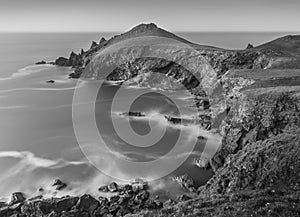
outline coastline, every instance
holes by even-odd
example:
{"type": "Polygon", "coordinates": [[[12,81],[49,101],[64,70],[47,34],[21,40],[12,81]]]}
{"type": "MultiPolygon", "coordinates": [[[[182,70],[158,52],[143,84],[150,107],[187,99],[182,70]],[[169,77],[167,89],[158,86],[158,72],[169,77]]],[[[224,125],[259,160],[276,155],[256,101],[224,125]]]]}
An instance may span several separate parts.
{"type": "MultiPolygon", "coordinates": [[[[221,146],[208,162],[197,162],[205,168],[213,170],[215,174],[205,185],[195,188],[192,180],[185,176],[178,178],[180,184],[190,192],[198,192],[191,196],[186,193],[177,200],[160,203],[154,199],[148,202],[149,193],[145,188],[133,194],[128,199],[133,201],[138,197],[138,203],[133,206],[132,210],[127,210],[129,204],[123,200],[128,191],[119,192],[121,196],[114,196],[109,199],[101,198],[94,198],[88,195],[78,195],[78,197],[67,197],[47,199],[38,198],[31,200],[20,200],[16,203],[6,204],[0,208],[0,213],[24,213],[22,207],[31,207],[29,213],[36,213],[40,215],[60,216],[57,203],[65,202],[62,208],[66,215],[75,216],[82,216],[110,214],[120,216],[128,214],[127,216],[179,216],[187,214],[194,216],[203,215],[214,216],[221,212],[233,216],[238,214],[243,216],[252,215],[262,216],[268,212],[277,212],[279,208],[287,216],[292,216],[298,214],[299,210],[299,177],[299,129],[300,125],[299,108],[299,84],[300,71],[296,56],[289,59],[284,59],[278,50],[262,50],[254,47],[240,52],[236,51],[218,51],[204,50],[204,55],[215,70],[221,81],[225,91],[226,115],[223,122],[215,125],[212,118],[220,115],[218,107],[210,117],[205,116],[209,123],[204,129],[219,132],[222,136],[221,146]],[[287,83],[286,79],[296,78],[295,83],[287,83]],[[283,72],[286,68],[292,71],[289,75],[283,72]]],[[[86,52],[82,51],[80,55],[72,52],[69,58],[60,59],[54,63],[59,66],[70,66],[74,68],[73,78],[80,76],[84,68],[82,63],[86,61],[86,52]]],[[[89,55],[106,44],[106,39],[99,43],[93,44],[87,54],[89,55]]],[[[199,107],[205,111],[211,108],[203,101],[199,101],[199,107]]],[[[118,80],[120,73],[116,70],[111,80],[118,80]]],[[[202,97],[203,91],[194,91],[195,96],[202,97]]],[[[179,121],[173,117],[166,117],[171,122],[179,121]]],[[[142,63],[151,65],[151,61],[142,63]]],[[[146,27],[140,31],[148,31],[146,27]]],[[[154,27],[150,26],[151,32],[154,27]]]]}

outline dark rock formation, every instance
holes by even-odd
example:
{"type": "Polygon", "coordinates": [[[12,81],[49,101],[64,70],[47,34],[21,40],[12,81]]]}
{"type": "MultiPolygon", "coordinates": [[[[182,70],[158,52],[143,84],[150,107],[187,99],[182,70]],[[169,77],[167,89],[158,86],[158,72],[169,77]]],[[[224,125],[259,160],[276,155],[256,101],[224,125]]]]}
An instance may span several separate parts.
{"type": "Polygon", "coordinates": [[[283,132],[288,129],[296,129],[300,127],[299,106],[299,98],[295,92],[298,92],[297,86],[290,86],[290,83],[286,83],[282,76],[283,72],[285,78],[292,78],[297,81],[294,76],[299,77],[299,70],[291,70],[285,71],[279,70],[249,71],[233,71],[229,73],[223,78],[225,90],[228,97],[227,104],[230,107],[228,115],[223,124],[224,137],[222,143],[221,149],[215,155],[211,162],[212,167],[215,171],[224,165],[226,157],[231,154],[235,154],[249,143],[253,143],[257,141],[261,141],[283,132]],[[281,87],[277,87],[277,83],[281,83],[281,87]],[[266,88],[261,89],[262,86],[266,88]]]}
{"type": "Polygon", "coordinates": [[[46,64],[47,62],[43,60],[38,62],[34,63],[37,65],[39,65],[46,64]]]}
{"type": "Polygon", "coordinates": [[[68,62],[68,65],[73,67],[77,67],[82,65],[82,59],[80,55],[78,54],[73,53],[75,52],[71,52],[68,62]]]}
{"type": "Polygon", "coordinates": [[[53,184],[52,186],[55,186],[55,189],[58,190],[62,190],[67,187],[67,184],[62,182],[60,179],[56,179],[53,184]]]}
{"type": "Polygon", "coordinates": [[[67,58],[63,57],[59,57],[59,58],[55,60],[55,65],[62,66],[69,66],[68,63],[69,60],[67,58]]]}
{"type": "Polygon", "coordinates": [[[197,188],[197,187],[194,181],[189,175],[185,174],[183,175],[174,177],[174,180],[178,182],[182,188],[183,188],[191,192],[195,192],[197,188]]]}
{"type": "Polygon", "coordinates": [[[52,208],[56,211],[55,212],[59,213],[65,211],[69,211],[73,208],[72,207],[76,205],[79,199],[78,197],[63,197],[65,198],[60,198],[55,201],[54,208],[52,208]]]}
{"type": "Polygon", "coordinates": [[[102,43],[106,42],[106,39],[103,37],[102,37],[99,42],[99,45],[104,44],[102,43]]]}
{"type": "Polygon", "coordinates": [[[247,49],[251,49],[255,47],[253,45],[249,43],[246,48],[247,49]]]}
{"type": "Polygon", "coordinates": [[[82,196],[81,196],[78,201],[76,205],[76,208],[79,210],[83,211],[87,211],[89,213],[94,211],[99,205],[99,201],[92,197],[91,195],[86,194],[82,196]]]}
{"type": "Polygon", "coordinates": [[[55,83],[55,81],[53,80],[47,80],[46,83],[55,83]]]}
{"type": "Polygon", "coordinates": [[[21,203],[21,202],[25,201],[26,198],[25,197],[23,193],[21,192],[16,192],[14,193],[13,193],[10,200],[9,205],[13,205],[17,203],[21,203]]]}
{"type": "Polygon", "coordinates": [[[98,46],[98,44],[94,41],[93,40],[90,48],[91,49],[92,49],[98,46]]]}
{"type": "MultiPolygon", "coordinates": [[[[152,198],[147,190],[146,181],[138,180],[131,184],[121,185],[114,183],[108,184],[107,189],[115,194],[109,198],[101,197],[97,199],[87,193],[79,197],[66,196],[61,198],[48,198],[50,199],[37,198],[26,201],[23,197],[20,201],[20,192],[13,194],[14,198],[18,197],[18,200],[15,200],[15,203],[9,205],[4,203],[0,208],[0,216],[11,216],[14,214],[17,216],[33,216],[46,217],[53,216],[57,217],[64,216],[79,216],[77,217],[86,216],[88,217],[93,216],[123,216],[127,214],[138,212],[140,210],[150,210],[162,208],[162,204],[156,200],[152,198]]],[[[57,180],[55,184],[61,184],[61,181],[57,180]]]]}
{"type": "Polygon", "coordinates": [[[113,182],[112,183],[108,185],[108,190],[111,192],[117,192],[118,191],[118,187],[117,183],[113,182]]]}
{"type": "Polygon", "coordinates": [[[211,164],[210,166],[209,159],[207,158],[202,158],[198,159],[195,159],[194,161],[196,166],[198,166],[200,168],[208,170],[211,169],[211,164]]]}
{"type": "Polygon", "coordinates": [[[83,54],[75,54],[77,53],[71,52],[71,53],[69,57],[70,58],[60,57],[59,58],[55,60],[54,64],[60,66],[71,66],[76,68],[77,67],[78,67],[82,66],[83,62],[83,60],[82,55],[84,55],[84,53],[82,49],[83,54]]]}
{"type": "Polygon", "coordinates": [[[122,114],[126,116],[139,117],[145,117],[146,115],[144,113],[137,111],[138,112],[134,111],[129,111],[127,114],[126,112],[122,114]]]}

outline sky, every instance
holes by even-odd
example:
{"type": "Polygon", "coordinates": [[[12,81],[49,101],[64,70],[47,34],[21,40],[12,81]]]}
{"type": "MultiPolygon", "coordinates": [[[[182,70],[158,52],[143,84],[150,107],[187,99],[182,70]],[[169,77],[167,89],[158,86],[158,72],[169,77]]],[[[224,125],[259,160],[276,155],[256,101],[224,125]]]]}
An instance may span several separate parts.
{"type": "Polygon", "coordinates": [[[145,23],[154,22],[159,26],[171,31],[288,31],[300,31],[300,0],[146,0],[40,0],[0,0],[0,32],[15,32],[123,32],[140,23],[145,23]]]}

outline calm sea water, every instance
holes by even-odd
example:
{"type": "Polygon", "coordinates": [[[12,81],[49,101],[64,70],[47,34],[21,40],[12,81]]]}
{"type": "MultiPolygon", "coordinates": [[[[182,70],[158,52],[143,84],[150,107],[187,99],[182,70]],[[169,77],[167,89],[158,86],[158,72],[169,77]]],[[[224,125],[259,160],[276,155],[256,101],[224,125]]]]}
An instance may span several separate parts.
{"type": "MultiPolygon", "coordinates": [[[[50,65],[33,65],[36,61],[43,60],[50,61],[60,56],[68,56],[71,51],[79,52],[81,48],[88,49],[92,41],[99,41],[102,36],[109,38],[113,33],[99,34],[101,33],[33,34],[2,33],[0,37],[0,140],[0,196],[8,196],[11,192],[19,190],[31,194],[41,187],[51,191],[49,187],[53,179],[58,177],[69,183],[68,193],[96,192],[97,187],[115,179],[103,175],[94,167],[89,162],[79,146],[74,131],[72,117],[72,103],[74,91],[78,81],[66,78],[72,69],[65,67],[57,67],[50,65]],[[55,80],[54,85],[44,82],[51,79],[55,80]]],[[[172,115],[176,114],[176,108],[167,97],[163,97],[164,92],[149,93],[141,96],[132,106],[132,110],[141,111],[151,115],[156,129],[167,127],[166,133],[156,145],[150,148],[131,147],[116,134],[111,120],[115,118],[120,125],[127,118],[117,114],[123,110],[111,109],[113,94],[118,90],[118,86],[106,84],[101,90],[96,106],[96,122],[105,142],[117,153],[121,153],[128,158],[143,162],[158,156],[162,156],[171,149],[180,132],[176,127],[165,126],[161,121],[164,115],[172,115]],[[111,117],[112,113],[117,115],[111,117]]],[[[193,42],[226,48],[239,49],[244,48],[249,42],[256,45],[285,34],[284,33],[179,33],[179,35],[193,42]]],[[[177,175],[187,173],[193,177],[199,184],[203,184],[213,173],[202,170],[193,165],[193,156],[187,159],[184,164],[172,174],[177,175]]],[[[102,159],[106,168],[115,173],[125,177],[129,174],[136,177],[140,174],[132,168],[124,168],[123,165],[114,164],[105,152],[93,157],[102,159]]],[[[131,121],[131,125],[141,136],[149,132],[149,122],[141,119],[131,121]]],[[[187,101],[188,93],[173,93],[173,98],[187,105],[183,109],[186,115],[190,115],[191,102],[187,101]]],[[[89,135],[90,131],[88,127],[88,115],[83,108],[78,118],[82,121],[82,125],[87,124],[86,133],[87,137],[86,146],[95,143],[89,135]]],[[[134,95],[141,94],[142,90],[135,88],[123,89],[123,97],[118,98],[120,105],[126,103],[127,97],[134,95]]],[[[81,87],[87,94],[97,88],[97,83],[88,83],[83,83],[81,87]]],[[[184,130],[185,139],[182,143],[188,143],[189,136],[194,136],[194,128],[184,130]]],[[[199,154],[203,148],[201,141],[194,151],[195,155],[199,154]]],[[[148,171],[153,174],[159,168],[153,168],[148,171]]],[[[83,102],[77,106],[87,106],[89,102],[83,102]]],[[[140,144],[150,142],[146,140],[137,140],[140,144]]],[[[183,145],[178,153],[184,153],[183,145]]],[[[166,185],[159,185],[163,189],[166,185]]]]}

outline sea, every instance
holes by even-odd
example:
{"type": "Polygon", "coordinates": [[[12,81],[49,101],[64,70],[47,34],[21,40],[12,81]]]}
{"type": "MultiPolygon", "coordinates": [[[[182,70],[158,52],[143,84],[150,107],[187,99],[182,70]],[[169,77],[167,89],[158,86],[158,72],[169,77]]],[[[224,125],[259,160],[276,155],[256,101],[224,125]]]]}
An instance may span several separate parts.
{"type": "MultiPolygon", "coordinates": [[[[98,81],[80,81],[67,77],[74,70],[69,67],[59,67],[49,64],[35,66],[35,62],[43,60],[50,62],[61,56],[68,57],[71,51],[78,52],[89,49],[92,41],[98,42],[101,37],[109,38],[118,33],[0,33],[0,173],[0,198],[8,198],[12,192],[21,191],[30,196],[41,194],[53,196],[88,193],[97,194],[99,186],[115,181],[127,183],[135,178],[142,178],[153,183],[152,191],[180,192],[169,178],[187,174],[193,178],[198,186],[202,185],[213,175],[212,171],[199,168],[194,160],[203,156],[212,155],[221,139],[218,135],[212,135],[193,126],[178,126],[167,121],[165,116],[176,116],[180,108],[183,116],[192,117],[195,110],[194,104],[188,92],[177,92],[167,93],[162,90],[155,90],[148,88],[124,87],[111,83],[103,83],[100,89],[98,81]],[[67,188],[60,192],[53,190],[52,183],[57,177],[68,184],[67,188]],[[141,112],[146,117],[126,117],[126,109],[121,106],[126,105],[131,101],[130,110],[141,112]],[[81,100],[73,98],[77,90],[84,96],[81,100]],[[205,139],[195,141],[199,135],[203,135],[205,139]],[[172,155],[168,155],[176,145],[176,150],[172,155]],[[211,147],[211,153],[202,153],[211,147]],[[100,137],[94,136],[95,128],[100,137]],[[46,83],[52,79],[56,83],[46,83]],[[42,188],[45,192],[37,192],[42,188]],[[95,98],[90,97],[96,92],[95,98]]],[[[291,33],[275,32],[178,32],[177,35],[195,43],[231,49],[244,49],[249,42],[255,46],[291,33]]]]}

